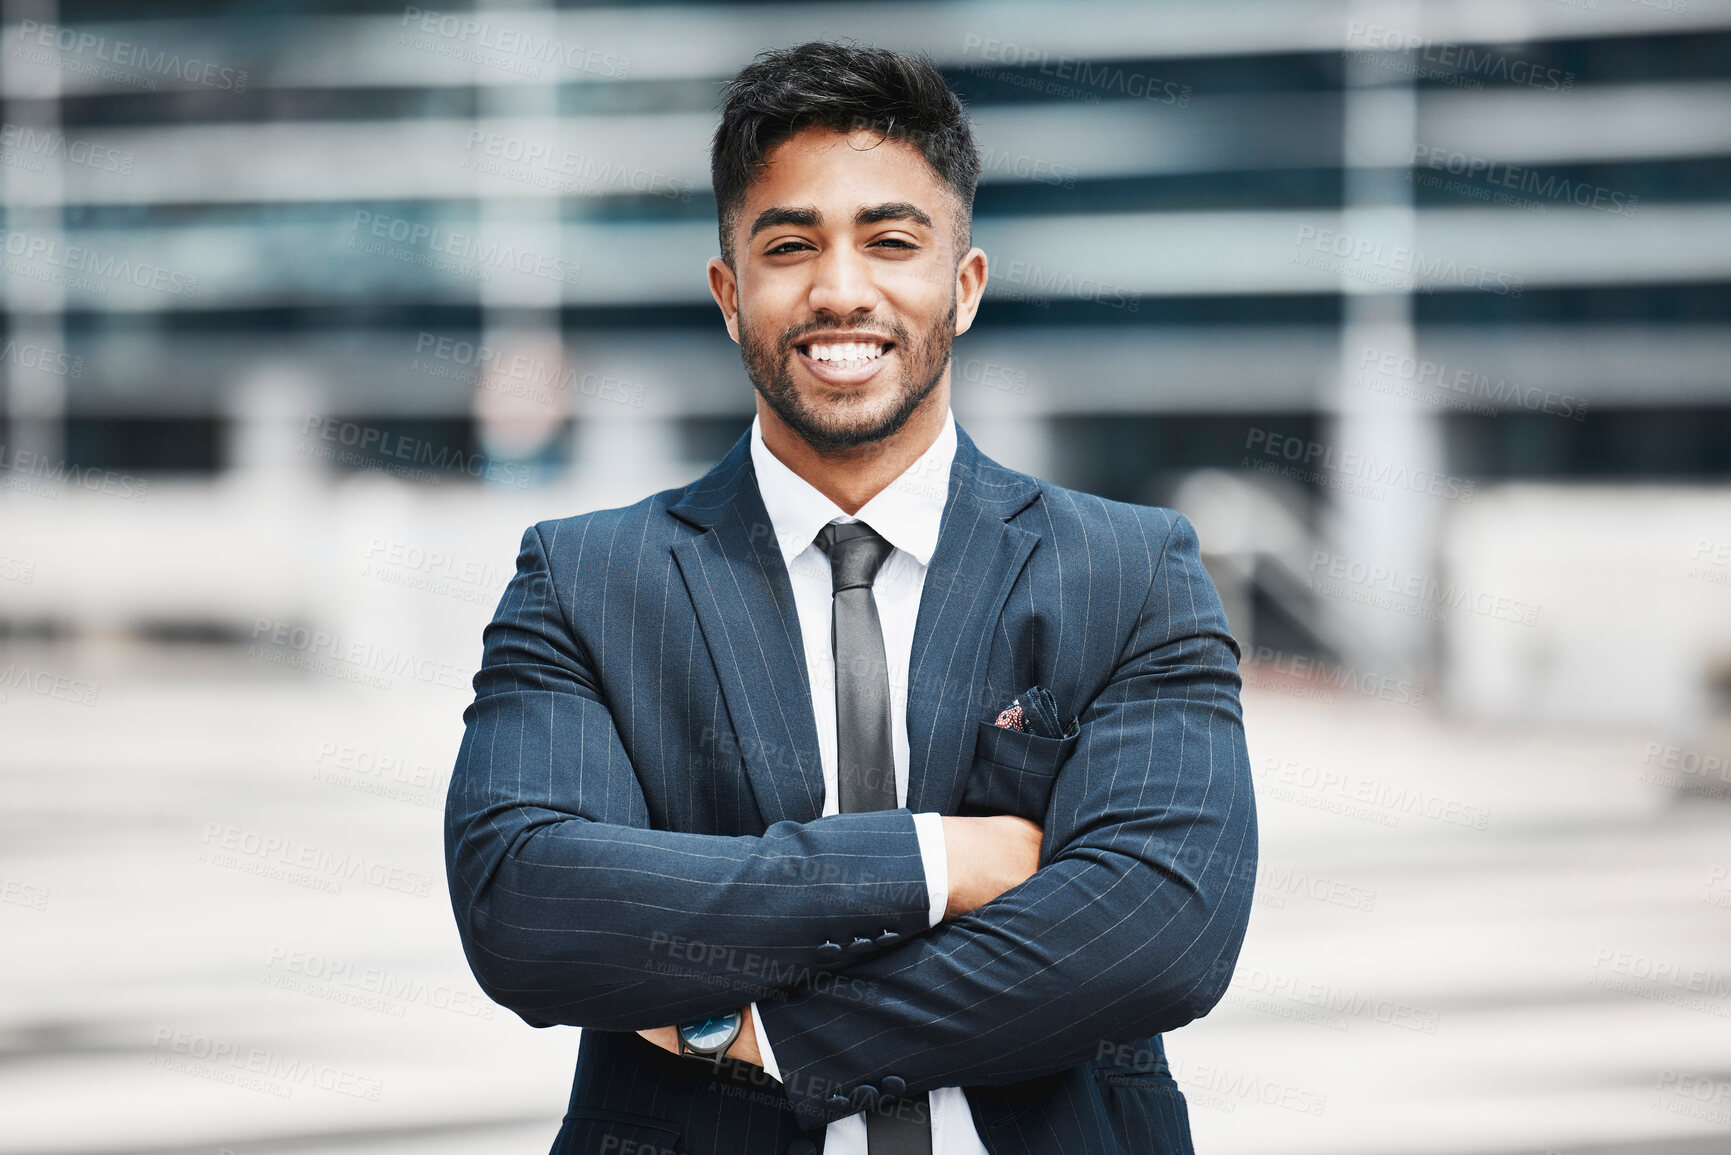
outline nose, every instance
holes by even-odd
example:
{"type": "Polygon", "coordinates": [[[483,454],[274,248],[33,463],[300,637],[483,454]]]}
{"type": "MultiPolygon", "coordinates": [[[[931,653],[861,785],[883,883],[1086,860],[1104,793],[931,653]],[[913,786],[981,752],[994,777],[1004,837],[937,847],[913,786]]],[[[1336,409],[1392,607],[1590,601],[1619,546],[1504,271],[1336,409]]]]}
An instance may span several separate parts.
{"type": "Polygon", "coordinates": [[[846,317],[875,310],[882,299],[866,259],[846,246],[834,246],[813,262],[813,278],[808,297],[808,305],[816,313],[846,317]]]}

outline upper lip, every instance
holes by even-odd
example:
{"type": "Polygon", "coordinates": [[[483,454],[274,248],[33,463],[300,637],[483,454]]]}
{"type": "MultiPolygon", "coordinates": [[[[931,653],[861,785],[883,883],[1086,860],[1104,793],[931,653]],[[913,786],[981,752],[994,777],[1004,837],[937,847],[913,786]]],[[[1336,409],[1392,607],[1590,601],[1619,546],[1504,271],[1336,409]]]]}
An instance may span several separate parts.
{"type": "Polygon", "coordinates": [[[795,347],[803,348],[818,344],[834,344],[857,343],[879,344],[887,347],[895,344],[890,338],[880,333],[859,329],[837,330],[827,329],[812,333],[795,341],[795,347]]]}

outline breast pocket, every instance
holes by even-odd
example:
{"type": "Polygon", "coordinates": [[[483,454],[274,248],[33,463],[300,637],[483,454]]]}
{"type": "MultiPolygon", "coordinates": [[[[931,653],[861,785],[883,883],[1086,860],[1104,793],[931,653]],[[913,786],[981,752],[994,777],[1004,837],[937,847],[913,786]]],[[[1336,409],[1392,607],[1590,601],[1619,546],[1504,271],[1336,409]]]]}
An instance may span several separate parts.
{"type": "Polygon", "coordinates": [[[990,815],[1013,814],[1043,825],[1055,777],[1079,739],[1079,733],[1063,738],[1048,738],[982,721],[979,726],[974,762],[970,768],[958,814],[965,815],[990,815]]]}

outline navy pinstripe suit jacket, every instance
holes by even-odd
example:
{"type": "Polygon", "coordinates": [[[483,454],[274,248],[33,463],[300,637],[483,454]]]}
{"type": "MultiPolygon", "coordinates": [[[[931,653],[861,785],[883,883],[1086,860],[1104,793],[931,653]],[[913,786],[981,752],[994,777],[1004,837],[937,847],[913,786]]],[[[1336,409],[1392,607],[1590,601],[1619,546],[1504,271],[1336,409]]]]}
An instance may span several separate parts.
{"type": "Polygon", "coordinates": [[[1188,522],[1174,511],[1116,503],[1041,482],[992,462],[960,435],[938,543],[925,580],[909,668],[907,808],[820,817],[823,779],[792,590],[754,478],[747,435],[700,481],[627,507],[537,524],[524,534],[516,572],[490,625],[446,806],[447,875],[464,951],[483,990],[531,1024],[585,1027],[568,1112],[553,1151],[605,1155],[816,1153],[827,1123],[886,1095],[963,1085],[981,1138],[993,1155],[1138,1155],[1191,1151],[1186,1105],[1169,1072],[1159,1036],[1206,1013],[1224,993],[1246,928],[1256,863],[1256,818],[1239,702],[1238,652],[1188,522]],[[982,908],[932,928],[912,812],[1019,813],[1044,826],[1039,872],[982,908]],[[748,1065],[672,1056],[633,1033],[757,1001],[786,1083],[748,1065]],[[994,726],[997,712],[1034,683],[1049,687],[1080,733],[1054,740],[994,726]]]}

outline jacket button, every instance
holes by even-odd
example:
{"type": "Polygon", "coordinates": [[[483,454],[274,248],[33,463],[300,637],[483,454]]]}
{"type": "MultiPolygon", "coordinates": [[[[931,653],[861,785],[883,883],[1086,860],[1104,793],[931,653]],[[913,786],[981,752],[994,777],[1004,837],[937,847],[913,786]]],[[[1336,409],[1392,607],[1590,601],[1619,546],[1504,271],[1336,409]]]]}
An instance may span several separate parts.
{"type": "Polygon", "coordinates": [[[873,939],[862,937],[856,937],[849,945],[848,950],[856,953],[870,948],[873,944],[873,939]]]}
{"type": "Polygon", "coordinates": [[[845,1095],[837,1094],[826,1098],[826,1107],[832,1110],[843,1111],[851,1111],[853,1106],[852,1101],[845,1095]]]}
{"type": "Polygon", "coordinates": [[[884,1095],[895,1097],[901,1097],[906,1092],[906,1084],[904,1078],[892,1074],[884,1077],[881,1081],[881,1088],[884,1095]]]}
{"type": "Polygon", "coordinates": [[[887,946],[899,940],[899,934],[893,931],[886,929],[876,937],[875,943],[880,946],[887,946]]]}
{"type": "Polygon", "coordinates": [[[816,1155],[817,1147],[811,1140],[799,1138],[792,1141],[786,1149],[787,1155],[816,1155]]]}
{"type": "Polygon", "coordinates": [[[838,944],[832,941],[827,941],[816,948],[815,954],[821,960],[826,960],[838,957],[843,953],[843,948],[838,944]]]}
{"type": "Polygon", "coordinates": [[[872,1108],[878,1103],[879,1097],[878,1089],[870,1084],[862,1084],[854,1089],[852,1097],[852,1105],[862,1110],[872,1108]]]}

